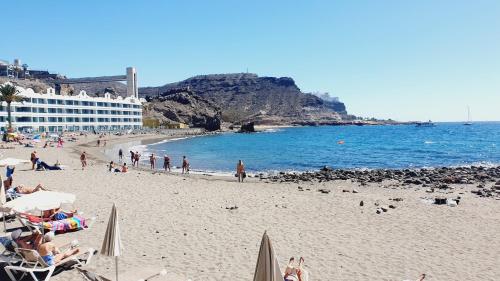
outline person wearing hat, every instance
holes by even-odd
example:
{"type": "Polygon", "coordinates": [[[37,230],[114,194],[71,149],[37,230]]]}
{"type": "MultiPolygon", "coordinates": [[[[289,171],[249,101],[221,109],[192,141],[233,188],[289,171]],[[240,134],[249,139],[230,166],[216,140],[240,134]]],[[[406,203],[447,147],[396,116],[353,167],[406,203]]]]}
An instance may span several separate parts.
{"type": "Polygon", "coordinates": [[[41,244],[43,236],[41,233],[37,232],[25,237],[21,237],[22,232],[21,228],[11,232],[10,240],[8,236],[4,237],[0,237],[0,242],[7,250],[11,251],[15,251],[16,245],[20,248],[28,249],[32,249],[36,250],[41,244]]]}

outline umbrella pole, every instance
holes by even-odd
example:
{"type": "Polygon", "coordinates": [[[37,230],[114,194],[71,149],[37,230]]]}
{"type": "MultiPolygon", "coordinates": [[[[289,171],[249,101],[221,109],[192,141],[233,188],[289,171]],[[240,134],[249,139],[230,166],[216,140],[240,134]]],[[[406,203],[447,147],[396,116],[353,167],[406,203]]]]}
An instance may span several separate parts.
{"type": "Polygon", "coordinates": [[[116,281],[118,281],[118,256],[115,257],[115,262],[116,276],[116,281]]]}
{"type": "Polygon", "coordinates": [[[4,227],[4,231],[5,235],[7,233],[6,224],[6,219],[5,214],[6,213],[2,212],[2,218],[4,227]]]}

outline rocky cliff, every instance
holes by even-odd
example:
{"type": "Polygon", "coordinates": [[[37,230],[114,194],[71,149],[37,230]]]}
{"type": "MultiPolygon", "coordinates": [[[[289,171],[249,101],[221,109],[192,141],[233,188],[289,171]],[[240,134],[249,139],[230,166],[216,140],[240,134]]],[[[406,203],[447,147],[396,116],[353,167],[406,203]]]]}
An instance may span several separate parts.
{"type": "Polygon", "coordinates": [[[189,91],[169,91],[157,97],[152,98],[148,98],[148,102],[144,104],[144,109],[143,114],[144,118],[148,118],[158,120],[162,124],[182,123],[187,124],[191,127],[199,127],[207,129],[209,131],[219,130],[221,127],[221,114],[220,109],[213,103],[189,91]]]}
{"type": "Polygon", "coordinates": [[[181,90],[188,90],[212,103],[221,109],[223,122],[241,123],[253,121],[259,124],[291,124],[326,123],[338,121],[346,114],[346,109],[343,103],[335,101],[326,101],[314,95],[301,92],[292,78],[260,77],[254,74],[220,74],[196,76],[183,81],[169,84],[159,87],[147,87],[138,89],[141,97],[153,97],[169,91],[181,90]]]}

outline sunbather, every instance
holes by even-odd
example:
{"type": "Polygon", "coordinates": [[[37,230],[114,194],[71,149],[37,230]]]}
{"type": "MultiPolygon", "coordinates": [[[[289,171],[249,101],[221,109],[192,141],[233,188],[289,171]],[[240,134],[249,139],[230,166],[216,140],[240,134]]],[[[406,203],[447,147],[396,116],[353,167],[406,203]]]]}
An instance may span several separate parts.
{"type": "Polygon", "coordinates": [[[45,189],[41,184],[39,184],[35,187],[29,187],[22,185],[15,187],[10,188],[13,189],[12,191],[19,194],[29,194],[42,190],[47,191],[46,187],[45,189]]]}
{"type": "Polygon", "coordinates": [[[287,281],[289,280],[292,281],[298,280],[297,275],[297,271],[295,267],[294,261],[294,257],[292,257],[289,259],[289,263],[288,263],[284,273],[284,280],[287,281]]]}
{"type": "Polygon", "coordinates": [[[0,242],[8,251],[15,252],[15,245],[11,242],[14,242],[20,248],[37,250],[40,245],[42,241],[43,235],[37,231],[30,235],[21,238],[22,230],[19,229],[12,232],[10,237],[1,237],[0,242]]]}
{"type": "Polygon", "coordinates": [[[61,252],[57,246],[52,242],[55,236],[53,232],[49,232],[44,235],[44,242],[38,247],[38,251],[43,260],[50,266],[54,265],[58,263],[62,260],[67,258],[80,252],[80,248],[73,248],[65,252],[61,252]]]}
{"type": "Polygon", "coordinates": [[[58,209],[47,210],[43,212],[43,218],[48,218],[52,220],[60,220],[73,217],[76,213],[77,215],[77,210],[72,210],[69,212],[65,212],[60,209],[61,208],[56,208],[58,209]]]}

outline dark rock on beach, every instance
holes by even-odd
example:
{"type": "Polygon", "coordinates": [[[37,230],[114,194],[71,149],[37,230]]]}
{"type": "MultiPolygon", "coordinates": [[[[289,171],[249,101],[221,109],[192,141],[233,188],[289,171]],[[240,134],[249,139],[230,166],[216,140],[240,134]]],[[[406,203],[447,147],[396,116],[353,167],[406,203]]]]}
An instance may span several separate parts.
{"type": "MultiPolygon", "coordinates": [[[[476,184],[478,189],[471,192],[483,197],[496,197],[500,198],[500,166],[492,167],[477,166],[463,167],[445,167],[430,169],[385,169],[363,170],[351,170],[333,169],[326,166],[315,172],[291,173],[281,172],[276,175],[268,176],[268,179],[273,182],[325,182],[339,180],[350,180],[364,185],[370,183],[376,183],[389,182],[394,186],[399,186],[407,188],[415,186],[427,187],[432,192],[435,190],[452,190],[454,185],[476,184]],[[487,188],[490,184],[492,188],[487,188]]],[[[343,192],[350,192],[348,189],[343,192]]]]}

